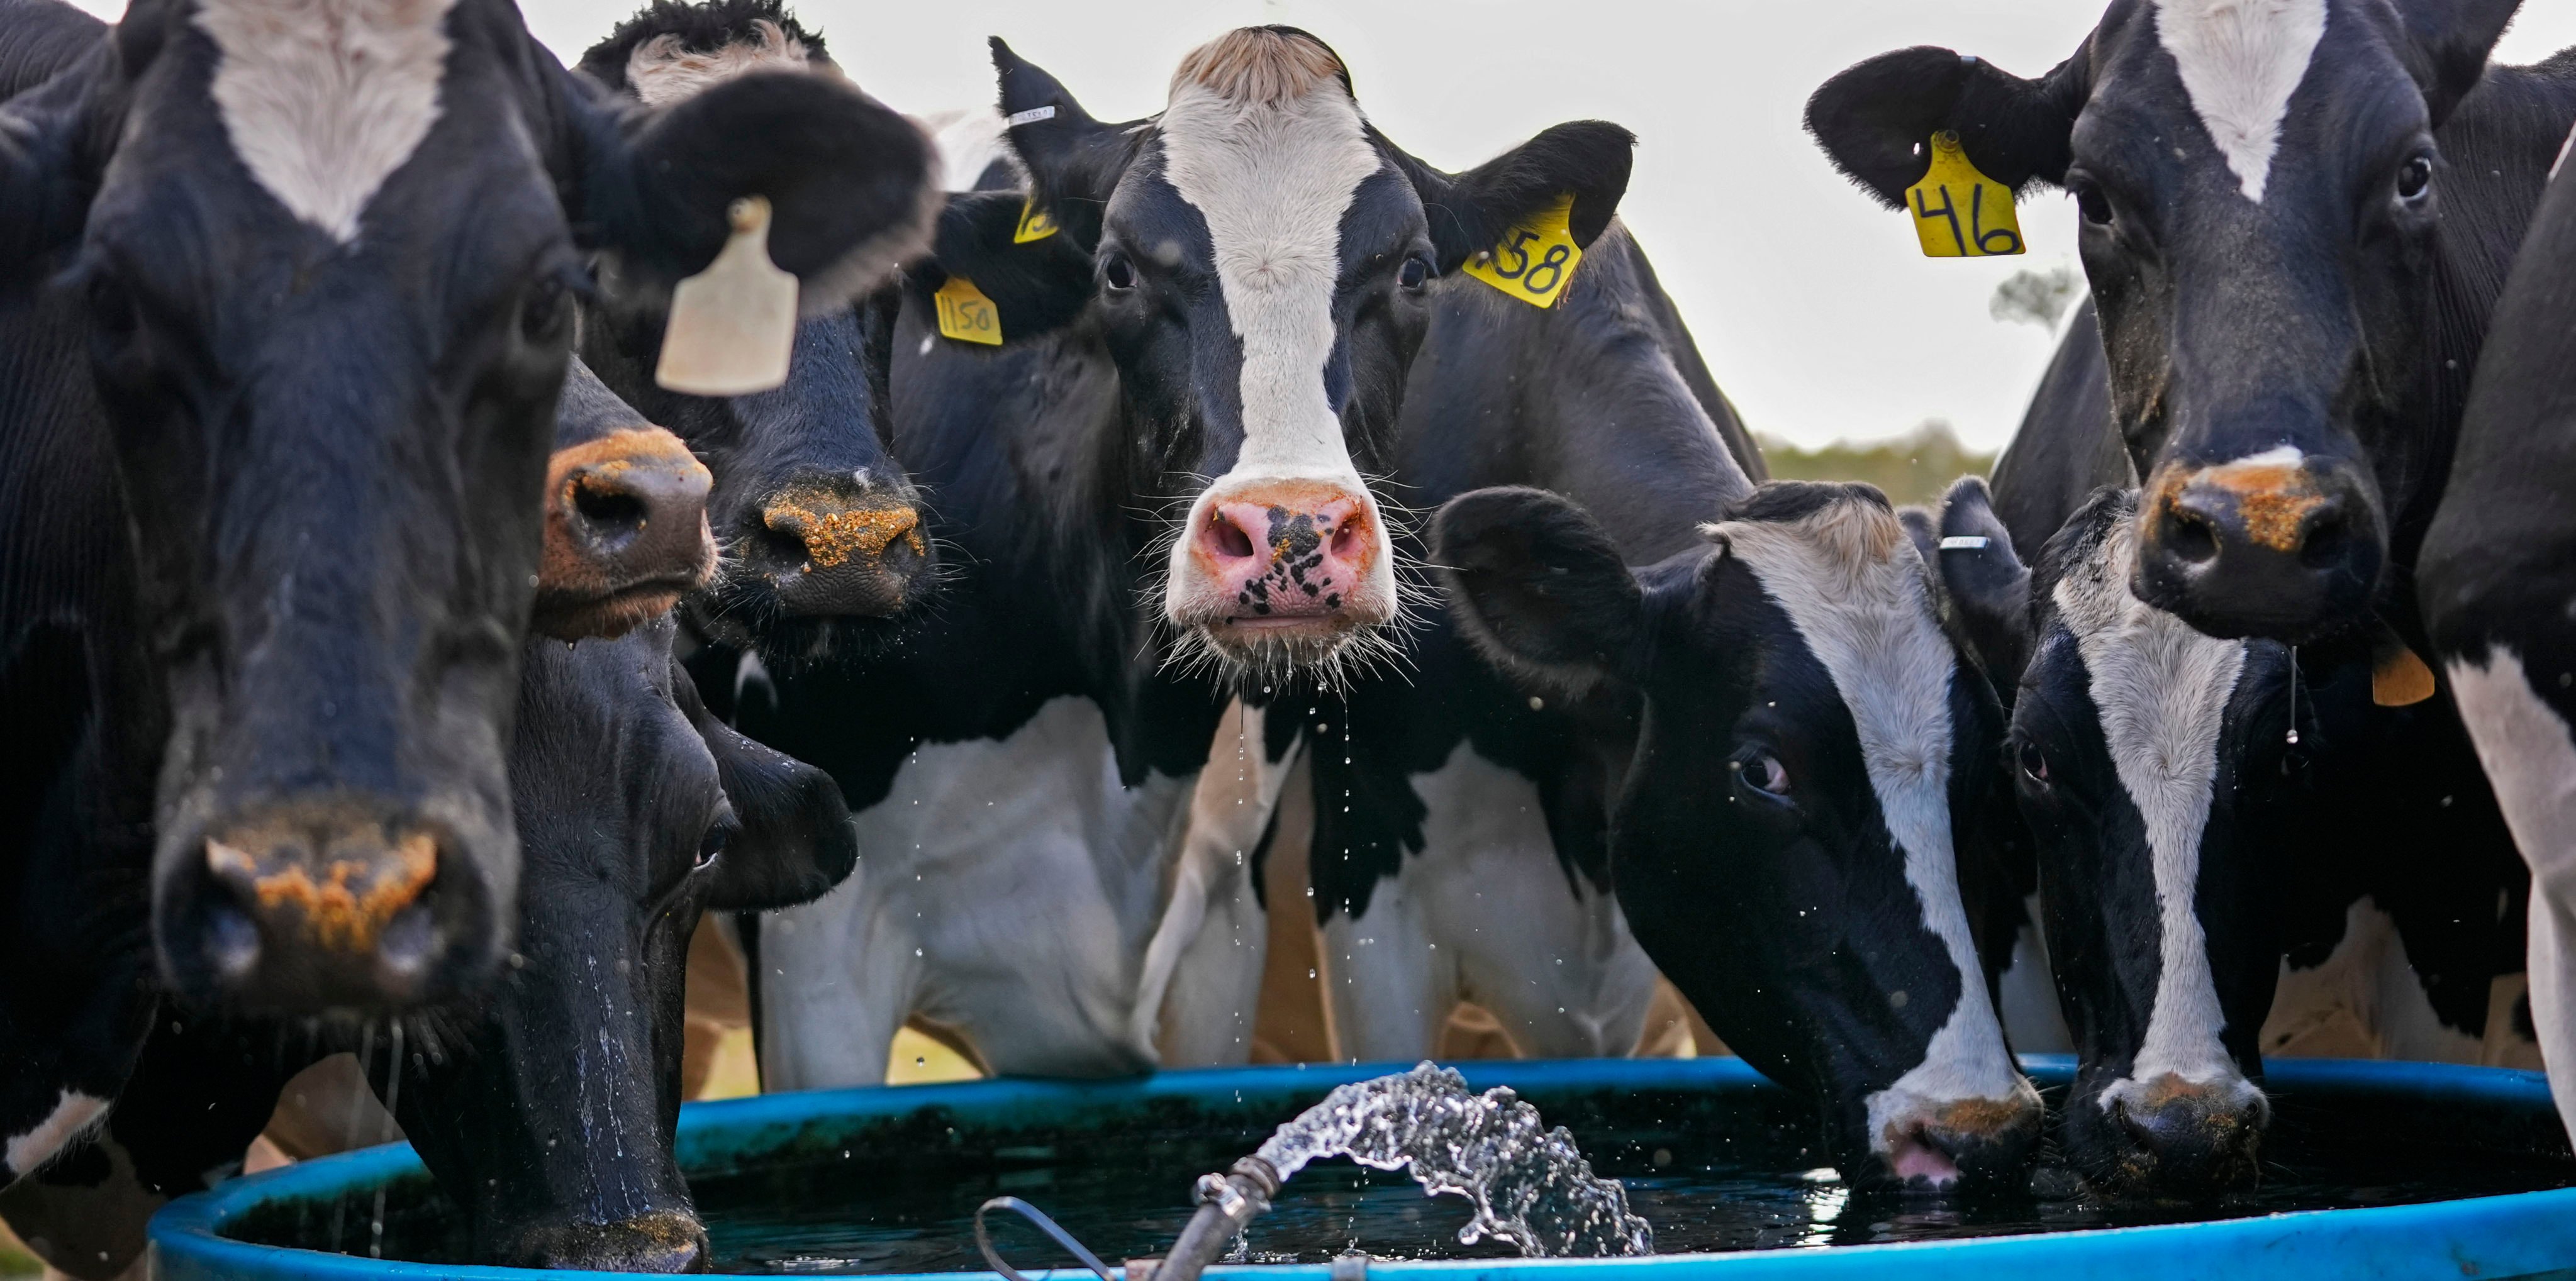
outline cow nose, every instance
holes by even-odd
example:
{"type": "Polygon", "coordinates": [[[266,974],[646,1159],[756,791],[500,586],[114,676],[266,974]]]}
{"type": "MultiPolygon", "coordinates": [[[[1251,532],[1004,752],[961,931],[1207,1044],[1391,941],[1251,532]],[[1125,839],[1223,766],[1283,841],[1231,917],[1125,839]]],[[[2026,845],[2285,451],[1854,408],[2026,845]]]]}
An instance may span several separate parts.
{"type": "Polygon", "coordinates": [[[2252,1184],[2258,1172],[2258,1149],[2268,1114],[2262,1095],[2247,1083],[2230,1078],[2202,1085],[2167,1075],[2114,1098],[2109,1105],[2121,1137],[2130,1149],[2121,1160],[2131,1183],[2152,1194],[2204,1198],[2252,1184]]]}
{"type": "Polygon", "coordinates": [[[1332,493],[1292,493],[1269,495],[1253,490],[1210,505],[1193,541],[1198,560],[1213,580],[1212,586],[1232,603],[1228,621],[1238,626],[1342,616],[1363,624],[1384,621],[1383,607],[1364,598],[1369,572],[1377,551],[1370,506],[1355,496],[1332,493]]]}
{"type": "Polygon", "coordinates": [[[2360,481],[2349,468],[2289,457],[2296,451],[2285,450],[2206,468],[2170,465],[2160,470],[2142,512],[2133,589],[2141,599],[2216,637],[2257,636],[2296,642],[2336,630],[2367,609],[2385,550],[2374,512],[2360,481]]]}
{"type": "Polygon", "coordinates": [[[493,945],[480,881],[431,826],[415,821],[352,812],[338,806],[289,806],[235,818],[205,836],[194,885],[188,886],[173,918],[186,923],[163,941],[175,951],[174,963],[211,975],[213,989],[236,1003],[256,1008],[401,1008],[458,984],[458,974],[479,971],[493,945]]]}
{"type": "Polygon", "coordinates": [[[1953,1100],[1894,1125],[1886,1158],[1890,1173],[1900,1182],[1940,1189],[2018,1188],[2026,1180],[2042,1128],[2044,1108],[2037,1094],[2026,1086],[2002,1099],[1975,1097],[1953,1100]]]}
{"type": "Polygon", "coordinates": [[[615,635],[670,608],[679,595],[704,585],[715,564],[715,547],[705,512],[712,476],[675,435],[658,428],[623,430],[557,451],[550,463],[544,542],[533,625],[544,633],[569,640],[588,635],[615,635]]]}
{"type": "Polygon", "coordinates": [[[546,1269],[671,1274],[704,1270],[709,1247],[705,1229],[693,1215],[678,1210],[659,1210],[600,1225],[557,1224],[531,1235],[513,1252],[522,1266],[546,1269]]]}
{"type": "Polygon", "coordinates": [[[753,568],[771,583],[783,613],[801,617],[890,617],[914,605],[930,585],[932,556],[916,507],[908,498],[874,486],[849,487],[805,484],[788,486],[765,500],[759,508],[760,533],[750,554],[753,568]]]}

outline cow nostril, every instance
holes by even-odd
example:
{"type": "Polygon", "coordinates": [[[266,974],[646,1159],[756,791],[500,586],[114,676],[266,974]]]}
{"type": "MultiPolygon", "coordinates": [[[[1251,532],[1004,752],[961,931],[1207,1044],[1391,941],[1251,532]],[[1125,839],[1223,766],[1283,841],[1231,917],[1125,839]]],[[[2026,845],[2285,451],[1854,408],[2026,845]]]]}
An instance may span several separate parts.
{"type": "Polygon", "coordinates": [[[207,956],[216,972],[227,980],[239,981],[257,967],[263,947],[257,925],[240,909],[230,904],[216,903],[207,910],[204,929],[207,956]]]}
{"type": "Polygon", "coordinates": [[[1254,555],[1254,546],[1249,536],[1222,513],[1217,513],[1211,519],[1209,540],[1212,550],[1225,559],[1248,559],[1254,555]]]}
{"type": "Polygon", "coordinates": [[[2160,542],[2167,553],[2191,564],[2204,564],[2216,558],[2219,546],[2215,527],[2207,518],[2195,512],[2168,507],[2160,542]]]}
{"type": "Polygon", "coordinates": [[[573,500],[575,509],[587,523],[604,530],[642,528],[648,515],[646,504],[636,495],[622,490],[598,487],[585,482],[574,485],[573,500]]]}
{"type": "Polygon", "coordinates": [[[2322,514],[2309,528],[2299,550],[2301,565],[2311,569],[2326,569],[2334,567],[2343,560],[2351,540],[2350,525],[2337,511],[2322,514]]]}
{"type": "Polygon", "coordinates": [[[1366,537],[1359,521],[1346,521],[1334,532],[1330,548],[1331,554],[1335,559],[1346,563],[1359,560],[1365,549],[1366,537]]]}

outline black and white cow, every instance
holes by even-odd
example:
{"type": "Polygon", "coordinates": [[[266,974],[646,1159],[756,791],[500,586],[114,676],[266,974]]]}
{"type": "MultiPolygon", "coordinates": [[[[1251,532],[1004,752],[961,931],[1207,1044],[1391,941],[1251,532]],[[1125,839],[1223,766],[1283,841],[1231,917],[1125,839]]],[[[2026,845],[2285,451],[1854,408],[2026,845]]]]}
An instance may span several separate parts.
{"type": "MultiPolygon", "coordinates": [[[[1309,865],[1338,1042],[1347,1057],[1411,1061],[1434,1054],[1452,1011],[1464,1000],[1490,1011],[1519,1053],[1547,1058],[1630,1054],[1646,1021],[1656,975],[1613,900],[1605,844],[1608,808],[1633,745],[1636,709],[1630,693],[1530,699],[1470,649],[1444,602],[1434,602],[1408,638],[1408,664],[1306,700],[1316,818],[1309,865]]],[[[1538,310],[1462,274],[1433,286],[1429,332],[1413,368],[1392,452],[1392,483],[1424,508],[1482,486],[1531,485],[1564,495],[1596,514],[1629,564],[1648,564],[1701,543],[1700,525],[1750,492],[1764,465],[1632,235],[1615,222],[1586,253],[1554,306],[1538,310]]]]}
{"type": "Polygon", "coordinates": [[[2081,251],[2100,316],[2116,423],[2145,483],[2135,589],[2210,634],[2304,641],[2354,626],[2375,609],[2409,641],[2421,643],[2408,578],[2441,487],[2488,313],[2576,106],[2576,56],[2529,68],[2486,68],[2487,52],[2516,9],[2516,0],[2117,0],[2072,58],[2038,79],[2020,79],[1976,58],[1929,46],[1888,53],[1836,75],[1809,102],[1808,125],[1843,172],[1892,207],[1926,171],[1930,136],[1952,129],[1979,170],[2015,190],[2041,182],[2067,189],[2081,213],[2081,251]]]}
{"type": "MultiPolygon", "coordinates": [[[[723,241],[725,205],[746,191],[772,194],[776,260],[815,277],[866,241],[901,232],[927,164],[908,125],[842,86],[762,82],[660,114],[604,102],[544,56],[509,5],[337,3],[317,12],[255,0],[138,4],[117,28],[93,27],[72,63],[0,106],[0,446],[18,483],[0,497],[0,675],[35,765],[13,773],[6,800],[13,982],[0,989],[12,1055],[0,1083],[0,1159],[22,1174],[95,1119],[118,1087],[161,973],[185,995],[254,1010],[401,1006],[483,981],[506,948],[517,861],[500,761],[541,544],[538,493],[584,251],[618,254],[628,286],[653,288],[704,263],[723,241]]],[[[41,24],[12,23],[0,37],[14,58],[41,24]]]]}
{"type": "MultiPolygon", "coordinates": [[[[838,789],[819,771],[747,741],[708,715],[670,652],[677,625],[667,614],[617,638],[527,644],[509,772],[525,857],[514,950],[498,982],[472,1004],[361,1030],[297,1028],[165,1014],[100,1138],[39,1173],[40,1190],[5,1202],[14,1228],[78,1275],[116,1276],[131,1257],[71,1257],[67,1243],[141,1246],[141,1219],[166,1200],[236,1171],[244,1149],[269,1121],[284,1083],[317,1057],[352,1049],[464,1220],[471,1261],[516,1266],[671,1272],[703,1267],[706,1242],[673,1155],[681,1066],[682,980],[689,937],[705,911],[768,909],[815,897],[848,872],[857,855],[838,789]]],[[[354,1216],[344,1249],[366,1250],[365,1216],[354,1216]]]]}
{"type": "Polygon", "coordinates": [[[2514,904],[2524,891],[2502,822],[2446,698],[2378,707],[2368,648],[2212,638],[2133,595],[2136,490],[2095,490],[2025,572],[1979,481],[1955,486],[1942,513],[1943,569],[1970,633],[1986,638],[2022,628],[2005,652],[2028,655],[2025,669],[1993,669],[2016,687],[2009,758],[2021,810],[2036,840],[2048,955],[2081,1064],[2058,1137],[2062,1155],[2105,1192],[2197,1197],[2252,1184],[2270,1108],[2260,1087],[2265,1053],[2324,1053],[2475,1062],[2505,1061],[2514,1033],[2509,997],[2521,942],[2514,904]]]}
{"type": "Polygon", "coordinates": [[[1562,124],[1468,174],[1443,174],[1406,155],[1366,123],[1338,58],[1302,31],[1253,27],[1223,36],[1184,59],[1161,114],[1125,125],[1095,121],[1054,78],[995,42],[1010,149],[1059,232],[1015,244],[1024,199],[1014,191],[957,197],[943,218],[937,255],[905,296],[893,340],[894,449],[932,499],[934,529],[968,564],[919,638],[867,673],[776,673],[775,698],[745,696],[738,722],[748,733],[832,770],[857,811],[866,863],[836,894],[763,925],[759,939],[765,1079],[784,1088],[881,1080],[889,1041],[908,1014],[953,1028],[997,1071],[1099,1074],[1246,1055],[1262,957],[1252,869],[1295,726],[1244,725],[1234,776],[1191,803],[1233,687],[1260,703],[1294,677],[1334,683],[1386,646],[1400,607],[1387,509],[1362,478],[1384,472],[1436,282],[1517,222],[1572,194],[1571,235],[1593,245],[1625,190],[1631,139],[1612,124],[1562,124]],[[932,293],[965,280],[994,302],[1005,343],[989,349],[939,336],[932,293]]]}
{"type": "Polygon", "coordinates": [[[2483,354],[2443,503],[2426,538],[2418,586],[2434,648],[2533,880],[2528,922],[2529,1005],[2562,1117],[2576,1131],[2576,803],[2576,744],[2568,728],[2576,713],[2576,640],[2566,608],[2576,594],[2566,493],[2576,471],[2576,387],[2570,377],[2571,309],[2569,264],[2576,261],[2576,189],[2561,164],[2496,310],[2494,339],[2483,354]]]}
{"type": "MultiPolygon", "coordinates": [[[[668,309],[656,297],[586,309],[579,349],[620,397],[679,434],[714,472],[713,525],[727,553],[716,585],[687,602],[692,631],[725,647],[706,662],[725,666],[709,692],[725,707],[735,651],[752,651],[772,663],[862,656],[894,641],[931,596],[938,576],[935,553],[920,523],[919,494],[890,454],[886,378],[891,294],[872,298],[832,297],[799,321],[787,382],[771,390],[724,398],[667,391],[654,381],[668,309]]],[[[782,72],[841,81],[821,34],[806,28],[777,0],[716,0],[688,5],[664,0],[636,13],[581,56],[579,72],[649,107],[670,108],[744,75],[782,72]]],[[[923,185],[920,198],[935,205],[941,194],[936,181],[923,185]]],[[[856,265],[872,278],[886,263],[856,265]]]]}
{"type": "Polygon", "coordinates": [[[706,511],[712,477],[674,434],[650,423],[602,384],[581,360],[572,359],[558,404],[555,444],[547,466],[543,549],[531,617],[532,631],[568,640],[592,636],[614,637],[669,612],[682,596],[705,586],[717,563],[706,511]]]}
{"type": "Polygon", "coordinates": [[[1541,490],[1482,489],[1449,502],[1436,519],[1435,552],[1464,628],[1482,651],[1530,687],[1563,696],[1605,686],[1627,690],[1642,703],[1634,750],[1609,815],[1609,864],[1620,904],[1641,943],[1734,1051],[1820,1108],[1827,1151],[1854,1182],[2017,1184],[2040,1131],[2041,1103],[2006,1051],[1962,888],[1988,837],[1976,829],[2003,725],[1992,693],[1942,625],[1939,586],[1882,496],[1869,487],[1773,482],[1722,512],[1699,545],[1632,572],[1611,532],[1580,507],[1541,490]]]}
{"type": "Polygon", "coordinates": [[[88,713],[114,737],[95,776],[74,785],[121,843],[150,840],[154,936],[167,977],[185,994],[268,1008],[404,1004],[478,981],[504,950],[515,856],[500,762],[539,540],[536,494],[586,252],[613,255],[622,287],[653,290],[707,262],[726,236],[725,207],[740,194],[771,196],[773,257],[821,283],[850,255],[911,238],[929,158],[912,127],[843,85],[772,76],[657,113],[605,101],[546,57],[510,6],[482,0],[337,0],[319,12],[258,0],[140,3],[72,65],[0,108],[0,268],[10,309],[56,332],[34,356],[14,350],[7,446],[46,479],[12,499],[33,534],[8,545],[6,649],[23,654],[31,635],[63,636],[99,687],[88,713]]]}

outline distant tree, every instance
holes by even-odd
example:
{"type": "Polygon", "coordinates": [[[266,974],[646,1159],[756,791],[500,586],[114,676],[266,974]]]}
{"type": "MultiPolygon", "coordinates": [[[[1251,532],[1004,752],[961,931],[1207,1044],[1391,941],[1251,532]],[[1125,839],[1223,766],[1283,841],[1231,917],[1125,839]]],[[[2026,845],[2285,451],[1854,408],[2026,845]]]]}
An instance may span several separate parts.
{"type": "Polygon", "coordinates": [[[2072,267],[2062,264],[2043,270],[2021,269],[1998,285],[1989,303],[1990,317],[1999,322],[2024,322],[2052,330],[2070,303],[2076,298],[2080,283],[2072,267]]]}
{"type": "Polygon", "coordinates": [[[1772,477],[1782,479],[1864,481],[1878,486],[1894,503],[1933,503],[1960,475],[1988,473],[1996,455],[1968,450],[1948,422],[1933,418],[1901,436],[1866,442],[1838,441],[1810,451],[1766,434],[1757,438],[1772,477]]]}

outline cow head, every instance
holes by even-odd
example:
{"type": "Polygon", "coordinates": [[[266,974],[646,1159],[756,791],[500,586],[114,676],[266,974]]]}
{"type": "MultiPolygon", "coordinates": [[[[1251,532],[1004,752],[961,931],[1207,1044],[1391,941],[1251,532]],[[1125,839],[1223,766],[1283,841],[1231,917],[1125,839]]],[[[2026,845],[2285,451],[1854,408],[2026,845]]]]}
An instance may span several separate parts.
{"type": "Polygon", "coordinates": [[[669,611],[682,595],[705,585],[717,558],[705,515],[711,476],[675,435],[649,423],[605,387],[585,364],[572,360],[557,409],[555,447],[547,469],[543,554],[531,619],[533,629],[557,638],[613,637],[669,611]]]}
{"type": "MultiPolygon", "coordinates": [[[[878,308],[831,295],[830,306],[800,319],[787,383],[767,391],[723,398],[666,391],[653,381],[667,316],[661,297],[587,310],[581,348],[620,394],[680,434],[715,473],[710,519],[726,554],[713,590],[691,600],[690,621],[701,632],[780,660],[820,658],[889,641],[929,600],[938,577],[916,490],[889,452],[887,317],[878,308]]],[[[781,72],[840,80],[820,33],[807,30],[776,0],[711,0],[697,4],[656,3],[628,20],[583,55],[579,72],[650,107],[680,104],[742,75],[781,72]]],[[[922,187],[924,201],[937,201],[938,183],[922,187]]]]}
{"type": "Polygon", "coordinates": [[[746,741],[705,713],[686,674],[669,659],[676,624],[664,617],[619,640],[528,644],[510,776],[524,854],[518,950],[477,1017],[439,1063],[415,1067],[399,1096],[405,1128],[440,1184],[466,1212],[474,1259],[515,1266],[661,1271],[702,1269],[706,1243],[675,1161],[687,945],[705,911],[774,909],[815,898],[849,874],[857,852],[838,787],[822,772],[746,741]]]}
{"type": "Polygon", "coordinates": [[[1614,681],[1643,695],[1641,739],[1611,820],[1611,870],[1636,938],[1739,1054],[1823,1109],[1831,1148],[1848,1178],[1873,1182],[2015,1182],[2040,1129],[2040,1100],[2008,1056],[1960,890],[1959,861],[2002,727],[1992,696],[1941,627],[1935,586],[1883,497],[1863,486],[1769,483],[1709,530],[1710,545],[1632,573],[1590,515],[1554,495],[1527,489],[1479,490],[1446,504],[1436,521],[1436,555],[1464,628],[1483,652],[1531,685],[1567,689],[1614,681]]]}
{"type": "Polygon", "coordinates": [[[1021,199],[1007,192],[956,198],[942,224],[936,277],[965,276],[998,305],[1007,341],[1073,323],[1103,347],[1119,372],[1134,453],[1120,466],[1143,501],[1168,504],[1176,519],[1159,605],[1186,645],[1241,669],[1273,671],[1324,664],[1396,619],[1401,606],[1387,513],[1362,471],[1382,469],[1409,365],[1430,320],[1426,290],[1519,222],[1572,195],[1571,234],[1586,246],[1605,229],[1627,184],[1632,136],[1599,121],[1558,125],[1483,167],[1452,177],[1404,155],[1367,123],[1338,56],[1306,32],[1268,26],[1232,31],[1184,58],[1160,115],[1124,125],[1094,121],[1055,78],[993,41],[1010,144],[1061,233],[1029,247],[1012,243],[1021,199]]]}
{"type": "Polygon", "coordinates": [[[811,76],[747,76],[660,111],[610,101],[552,61],[504,0],[141,0],[86,59],[0,108],[0,275],[22,283],[49,271],[78,295],[132,523],[143,636],[172,714],[155,824],[154,929],[163,968],[181,993],[273,1010],[401,1006],[482,978],[504,950],[518,864],[502,761],[538,556],[547,440],[588,255],[604,255],[616,290],[654,291],[705,265],[725,241],[731,201],[768,196],[772,258],[811,282],[847,281],[839,266],[909,237],[932,161],[915,128],[844,85],[811,76]]]}
{"type": "Polygon", "coordinates": [[[1981,639],[2020,631],[2005,652],[2025,653],[2008,754],[2022,813],[2037,843],[2050,960],[2081,1061],[2059,1140],[2069,1163],[2104,1192],[2200,1197],[2252,1183],[2269,1106],[2259,1087],[2259,1030],[2271,1004],[2281,955],[2277,921],[2279,808],[2286,782],[2288,654],[2279,644],[2212,638],[2132,595],[2136,494],[2100,490],[2046,546],[2033,573],[2011,583],[2020,562],[1977,487],[1950,498],[1952,516],[1990,531],[1975,564],[1944,564],[1962,613],[1980,620],[1981,639]]]}
{"type": "Polygon", "coordinates": [[[2073,59],[2033,81],[1941,48],[1914,48],[1880,56],[1835,76],[1809,102],[1808,125],[1842,170],[1891,206],[1925,173],[1931,134],[1953,129],[1980,170],[2006,185],[2058,184],[2075,197],[2081,245],[2109,359],[2115,415],[2145,484],[2133,574],[2139,595],[2213,635],[2303,640],[2353,624],[2371,604],[2386,562],[2411,556],[2447,464],[2448,436],[2435,425],[2463,390],[2476,349],[2436,343],[2436,318],[2483,327],[2482,311],[2441,268],[2471,238],[2500,236],[2482,204],[2505,205],[2504,184],[2535,184],[2548,157],[2453,169],[2436,134],[2479,77],[2515,0],[2119,0],[2073,59]]]}

